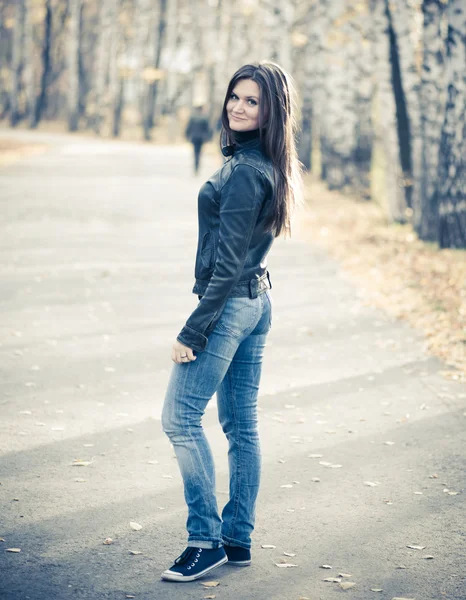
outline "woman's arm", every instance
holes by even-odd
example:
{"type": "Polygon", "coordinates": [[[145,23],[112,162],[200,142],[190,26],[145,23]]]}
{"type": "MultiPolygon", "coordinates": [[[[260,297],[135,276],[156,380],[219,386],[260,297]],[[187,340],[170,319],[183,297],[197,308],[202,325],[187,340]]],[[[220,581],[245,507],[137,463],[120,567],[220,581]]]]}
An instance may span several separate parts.
{"type": "Polygon", "coordinates": [[[220,317],[230,292],[239,280],[244,266],[250,242],[266,192],[264,176],[254,167],[243,163],[234,167],[230,176],[221,191],[220,200],[220,224],[218,248],[214,271],[206,291],[198,305],[189,318],[177,338],[181,343],[199,352],[205,349],[209,335],[220,317]]]}

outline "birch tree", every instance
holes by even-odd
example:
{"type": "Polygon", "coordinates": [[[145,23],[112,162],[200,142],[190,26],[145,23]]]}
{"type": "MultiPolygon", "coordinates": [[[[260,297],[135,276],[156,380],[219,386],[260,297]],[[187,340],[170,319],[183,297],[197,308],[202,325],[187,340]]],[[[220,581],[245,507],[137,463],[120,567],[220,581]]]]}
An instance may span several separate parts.
{"type": "Polygon", "coordinates": [[[374,136],[371,176],[371,197],[375,199],[385,207],[389,218],[393,221],[402,222],[406,221],[406,201],[403,170],[400,152],[399,132],[394,91],[393,67],[395,66],[395,77],[399,71],[393,61],[394,44],[393,29],[391,28],[385,3],[378,0],[371,0],[372,30],[372,50],[374,65],[374,82],[375,86],[372,98],[372,112],[374,136]]]}
{"type": "Polygon", "coordinates": [[[25,18],[25,0],[17,0],[15,8],[14,19],[13,47],[12,52],[11,78],[10,113],[10,123],[14,128],[21,118],[20,97],[22,86],[21,77],[22,79],[23,57],[23,46],[25,18]]]}
{"type": "Polygon", "coordinates": [[[68,62],[68,127],[70,131],[76,131],[78,128],[80,112],[80,49],[81,27],[81,20],[82,0],[69,0],[70,4],[69,23],[68,62]]]}
{"type": "Polygon", "coordinates": [[[446,4],[441,0],[423,0],[423,41],[422,74],[420,90],[421,124],[421,171],[419,185],[420,204],[419,209],[414,212],[413,224],[420,238],[425,240],[436,241],[438,237],[438,197],[437,190],[441,131],[445,114],[445,53],[446,25],[445,12],[446,4]]]}
{"type": "Polygon", "coordinates": [[[440,247],[466,248],[466,174],[465,170],[466,152],[466,8],[464,0],[450,0],[447,8],[448,22],[447,55],[446,67],[447,91],[447,98],[444,123],[442,129],[440,145],[439,174],[438,190],[439,200],[439,241],[440,247]]]}

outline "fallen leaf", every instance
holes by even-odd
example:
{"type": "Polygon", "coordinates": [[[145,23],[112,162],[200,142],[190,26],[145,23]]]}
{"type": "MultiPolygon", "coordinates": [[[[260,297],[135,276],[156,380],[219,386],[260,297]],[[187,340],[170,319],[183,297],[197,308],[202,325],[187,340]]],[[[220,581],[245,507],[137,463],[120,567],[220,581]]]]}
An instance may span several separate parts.
{"type": "Polygon", "coordinates": [[[21,551],[21,549],[19,548],[10,548],[6,549],[7,552],[16,553],[20,553],[21,551]]]}
{"type": "Polygon", "coordinates": [[[316,477],[314,477],[310,480],[313,482],[320,482],[320,478],[316,477]]]}
{"type": "Polygon", "coordinates": [[[80,483],[86,482],[88,480],[81,478],[75,478],[74,481],[80,483]]]}
{"type": "Polygon", "coordinates": [[[423,492],[417,491],[413,493],[416,495],[423,495],[423,492]]]}
{"type": "Polygon", "coordinates": [[[174,477],[171,475],[166,474],[161,476],[164,478],[171,479],[174,477]]]}
{"type": "Polygon", "coordinates": [[[324,564],[325,565],[320,565],[320,568],[327,569],[332,569],[332,566],[324,564]]]}
{"type": "Polygon", "coordinates": [[[155,465],[159,463],[158,462],[157,460],[149,460],[147,464],[155,465]]]}
{"type": "Polygon", "coordinates": [[[342,465],[340,464],[333,464],[329,467],[334,469],[341,468],[342,468],[342,465]]]}
{"type": "Polygon", "coordinates": [[[297,567],[298,565],[290,563],[275,563],[276,566],[282,568],[284,568],[297,567]]]}
{"type": "Polygon", "coordinates": [[[339,573],[338,576],[340,577],[347,578],[352,577],[352,574],[343,573],[339,573]]]}
{"type": "Polygon", "coordinates": [[[281,488],[285,488],[289,489],[293,487],[293,485],[291,484],[285,484],[280,486],[281,488]]]}
{"type": "Polygon", "coordinates": [[[339,583],[341,582],[341,578],[329,577],[327,578],[326,578],[322,581],[328,582],[339,583]]]}
{"type": "Polygon", "coordinates": [[[85,443],[87,444],[83,444],[83,447],[89,448],[90,447],[94,447],[94,444],[92,443],[85,443]]]}
{"type": "Polygon", "coordinates": [[[75,459],[72,464],[72,466],[84,467],[89,465],[92,464],[92,461],[87,461],[79,459],[75,459]]]}
{"type": "Polygon", "coordinates": [[[395,568],[397,569],[406,569],[408,568],[404,565],[400,565],[395,568]]]}
{"type": "Polygon", "coordinates": [[[204,596],[204,599],[207,600],[211,600],[216,598],[216,596],[217,595],[214,594],[210,595],[204,596]]]}
{"type": "Polygon", "coordinates": [[[415,545],[407,545],[408,548],[412,549],[421,550],[425,548],[425,546],[415,545]]]}
{"type": "Polygon", "coordinates": [[[381,592],[384,590],[381,588],[371,588],[371,591],[376,592],[381,592]]]}
{"type": "Polygon", "coordinates": [[[103,543],[105,545],[109,545],[113,543],[113,539],[109,537],[105,539],[103,543]]]}
{"type": "Polygon", "coordinates": [[[365,480],[364,484],[371,487],[374,487],[378,485],[376,482],[366,481],[365,480]]]}
{"type": "Polygon", "coordinates": [[[395,444],[395,442],[391,441],[385,441],[384,444],[386,445],[390,445],[390,446],[395,444]]]}
{"type": "Polygon", "coordinates": [[[24,415],[32,415],[32,412],[29,410],[23,410],[19,412],[19,414],[24,415]]]}
{"type": "Polygon", "coordinates": [[[274,545],[262,545],[260,546],[264,549],[274,549],[277,547],[274,545]]]}
{"type": "Polygon", "coordinates": [[[130,522],[129,524],[132,530],[133,529],[134,531],[138,531],[142,529],[142,526],[139,524],[135,522],[130,522]]]}
{"type": "Polygon", "coordinates": [[[425,559],[434,559],[434,556],[430,555],[426,555],[421,558],[425,559]]]}
{"type": "Polygon", "coordinates": [[[308,458],[321,458],[324,456],[321,454],[310,454],[309,453],[308,458]]]}
{"type": "Polygon", "coordinates": [[[349,589],[355,586],[356,584],[353,582],[342,582],[339,584],[340,588],[345,589],[343,590],[349,589]]]}
{"type": "Polygon", "coordinates": [[[323,466],[331,466],[332,464],[332,463],[324,461],[319,461],[319,464],[323,466]]]}
{"type": "Polygon", "coordinates": [[[215,587],[219,585],[221,583],[218,581],[208,581],[206,582],[199,582],[205,587],[215,587]]]}
{"type": "Polygon", "coordinates": [[[134,555],[139,555],[144,554],[140,551],[136,550],[131,550],[130,549],[129,554],[134,555]]]}
{"type": "Polygon", "coordinates": [[[284,552],[283,554],[288,557],[293,557],[297,555],[294,553],[290,553],[284,552]]]}
{"type": "Polygon", "coordinates": [[[125,598],[129,599],[133,599],[136,597],[133,595],[128,594],[124,596],[126,597],[125,598]]]}
{"type": "Polygon", "coordinates": [[[0,537],[0,542],[5,542],[5,539],[2,537],[0,537]]]}

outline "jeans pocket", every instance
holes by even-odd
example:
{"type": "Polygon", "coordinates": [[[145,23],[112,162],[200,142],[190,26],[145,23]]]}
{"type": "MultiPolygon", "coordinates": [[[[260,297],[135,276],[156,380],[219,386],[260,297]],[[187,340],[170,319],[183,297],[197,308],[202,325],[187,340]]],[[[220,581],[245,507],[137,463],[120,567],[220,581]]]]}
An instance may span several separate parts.
{"type": "Polygon", "coordinates": [[[249,333],[255,327],[260,309],[260,300],[258,297],[253,299],[246,297],[230,297],[227,301],[224,309],[216,326],[218,330],[236,338],[249,333]]]}

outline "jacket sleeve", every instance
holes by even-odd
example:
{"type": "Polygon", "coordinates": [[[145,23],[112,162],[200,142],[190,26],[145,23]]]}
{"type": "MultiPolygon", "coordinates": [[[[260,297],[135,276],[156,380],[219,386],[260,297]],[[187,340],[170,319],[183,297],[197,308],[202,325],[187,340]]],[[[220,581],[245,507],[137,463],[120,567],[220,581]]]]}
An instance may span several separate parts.
{"type": "Polygon", "coordinates": [[[262,174],[252,166],[243,164],[235,166],[220,194],[220,227],[216,261],[212,277],[204,295],[177,337],[178,341],[199,352],[203,351],[207,344],[209,334],[214,328],[220,317],[230,292],[239,280],[241,275],[254,229],[266,192],[265,180],[262,174]]]}

